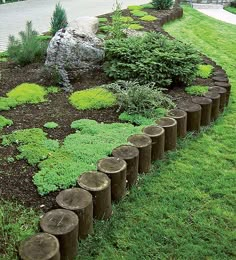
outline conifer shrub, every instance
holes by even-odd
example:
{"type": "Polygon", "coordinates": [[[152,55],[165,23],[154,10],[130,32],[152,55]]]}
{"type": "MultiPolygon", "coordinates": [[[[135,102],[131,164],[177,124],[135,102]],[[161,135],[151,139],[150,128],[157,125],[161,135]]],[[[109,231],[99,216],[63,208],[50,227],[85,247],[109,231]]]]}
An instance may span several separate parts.
{"type": "Polygon", "coordinates": [[[154,7],[158,10],[163,10],[170,9],[173,4],[173,0],[153,0],[152,3],[154,7]]]}
{"type": "Polygon", "coordinates": [[[7,51],[10,59],[23,66],[34,62],[42,60],[45,57],[46,53],[47,46],[47,42],[39,40],[37,37],[38,37],[38,33],[34,30],[33,31],[32,23],[31,21],[27,21],[25,31],[23,31],[19,32],[19,39],[16,39],[14,36],[10,35],[9,38],[8,46],[7,51]]]}
{"type": "Polygon", "coordinates": [[[67,17],[65,9],[62,7],[60,3],[57,3],[51,19],[51,31],[52,35],[55,35],[57,31],[61,29],[66,27],[67,25],[67,17]]]}
{"type": "Polygon", "coordinates": [[[141,83],[155,82],[157,87],[167,87],[172,83],[181,82],[187,85],[191,84],[196,75],[197,67],[201,60],[196,50],[191,46],[180,42],[176,40],[171,40],[165,36],[154,32],[150,33],[146,33],[143,37],[132,37],[121,39],[113,39],[105,41],[105,51],[106,55],[105,59],[104,68],[105,73],[110,77],[115,79],[130,80],[137,80],[141,83]]]}

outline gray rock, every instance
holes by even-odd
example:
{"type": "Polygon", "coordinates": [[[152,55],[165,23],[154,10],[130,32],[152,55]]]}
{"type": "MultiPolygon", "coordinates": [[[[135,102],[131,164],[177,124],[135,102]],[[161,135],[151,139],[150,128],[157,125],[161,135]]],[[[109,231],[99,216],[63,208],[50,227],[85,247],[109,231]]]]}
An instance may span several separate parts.
{"type": "Polygon", "coordinates": [[[72,70],[77,70],[79,74],[99,67],[104,58],[105,54],[103,48],[103,43],[95,34],[98,29],[98,19],[95,17],[81,17],[70,23],[67,28],[59,30],[50,42],[47,51],[47,56],[45,64],[49,67],[56,68],[61,75],[66,86],[63,87],[69,88],[68,83],[69,79],[68,72],[72,70]],[[65,76],[67,73],[67,77],[65,76]]]}

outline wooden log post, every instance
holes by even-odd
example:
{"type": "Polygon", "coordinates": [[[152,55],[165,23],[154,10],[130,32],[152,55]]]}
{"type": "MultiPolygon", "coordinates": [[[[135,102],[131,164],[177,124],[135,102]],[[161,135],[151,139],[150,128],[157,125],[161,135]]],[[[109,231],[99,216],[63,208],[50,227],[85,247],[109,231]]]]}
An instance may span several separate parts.
{"type": "Polygon", "coordinates": [[[139,156],[139,151],[136,147],[129,145],[123,145],[116,148],[112,151],[112,155],[115,157],[120,158],[126,161],[127,165],[127,174],[126,172],[127,187],[130,188],[134,185],[136,184],[138,177],[139,156]]]}
{"type": "Polygon", "coordinates": [[[220,99],[220,94],[219,94],[215,92],[207,92],[204,96],[211,99],[212,101],[212,106],[211,117],[211,121],[213,121],[217,119],[219,115],[220,99]]]}
{"type": "Polygon", "coordinates": [[[198,132],[200,131],[201,119],[201,106],[198,104],[193,103],[189,102],[191,103],[186,103],[179,105],[179,108],[187,112],[187,131],[193,131],[198,132]]]}
{"type": "Polygon", "coordinates": [[[173,150],[176,149],[177,137],[177,121],[173,118],[167,117],[163,117],[158,120],[156,120],[156,124],[164,128],[165,132],[165,151],[173,150]]]}
{"type": "Polygon", "coordinates": [[[224,88],[216,86],[212,87],[210,87],[209,90],[211,92],[215,92],[219,94],[220,94],[220,112],[223,112],[224,110],[224,108],[227,102],[227,90],[224,88]]]}
{"type": "Polygon", "coordinates": [[[108,176],[105,174],[101,172],[94,171],[90,171],[82,174],[78,179],[78,185],[82,188],[88,191],[92,194],[93,198],[93,214],[94,218],[101,220],[106,220],[110,217],[112,213],[111,200],[111,182],[108,176]]]}
{"type": "Polygon", "coordinates": [[[169,111],[168,116],[175,119],[177,122],[177,137],[178,137],[182,138],[186,136],[187,130],[187,113],[185,111],[178,109],[173,109],[169,111]]]}
{"type": "Polygon", "coordinates": [[[61,260],[74,260],[77,254],[78,246],[78,227],[79,223],[78,216],[73,212],[68,210],[62,209],[56,209],[48,212],[41,218],[40,222],[40,226],[43,231],[52,235],[56,236],[59,241],[60,247],[60,252],[61,260]]]}
{"type": "Polygon", "coordinates": [[[38,233],[28,238],[21,242],[19,249],[19,256],[21,260],[60,260],[59,242],[57,238],[54,236],[50,234],[46,233],[38,233]]]}
{"type": "Polygon", "coordinates": [[[216,76],[212,77],[212,80],[218,82],[227,82],[228,84],[229,81],[227,76],[224,77],[220,76],[216,76]]]}
{"type": "Polygon", "coordinates": [[[104,173],[110,178],[111,182],[111,196],[112,200],[117,201],[119,201],[126,193],[126,180],[127,166],[126,162],[122,159],[115,157],[108,157],[98,161],[97,166],[97,170],[104,173]]]}
{"type": "Polygon", "coordinates": [[[72,189],[67,189],[62,191],[57,195],[56,200],[56,201],[59,206],[60,207],[65,209],[70,210],[76,213],[79,219],[78,239],[85,239],[88,235],[93,233],[93,201],[92,196],[88,191],[78,188],[70,188],[72,189]]]}
{"type": "Polygon", "coordinates": [[[197,104],[201,105],[201,126],[206,126],[210,125],[211,121],[212,102],[212,100],[208,98],[204,97],[192,97],[192,102],[197,104]]]}
{"type": "Polygon", "coordinates": [[[148,173],[151,167],[151,150],[152,142],[150,137],[144,134],[136,134],[131,136],[126,140],[135,146],[139,151],[139,173],[148,173]]]}
{"type": "Polygon", "coordinates": [[[147,135],[151,138],[152,142],[152,153],[151,157],[152,161],[163,159],[164,155],[165,134],[165,129],[156,125],[151,125],[153,126],[148,126],[142,129],[143,133],[147,135]]]}
{"type": "Polygon", "coordinates": [[[216,86],[225,88],[227,90],[226,99],[226,106],[228,105],[231,89],[231,84],[226,82],[220,82],[216,81],[218,82],[214,82],[215,87],[216,86]]]}
{"type": "Polygon", "coordinates": [[[213,75],[215,77],[227,77],[227,76],[226,72],[221,70],[218,70],[214,72],[213,75]]]}

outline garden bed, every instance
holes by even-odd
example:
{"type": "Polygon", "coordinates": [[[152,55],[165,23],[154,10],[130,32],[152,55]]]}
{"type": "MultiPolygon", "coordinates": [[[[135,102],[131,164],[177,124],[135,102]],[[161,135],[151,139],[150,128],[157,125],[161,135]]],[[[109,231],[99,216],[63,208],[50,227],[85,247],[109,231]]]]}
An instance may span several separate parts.
{"type": "MultiPolygon", "coordinates": [[[[80,111],[74,108],[68,101],[69,94],[62,92],[49,94],[47,101],[43,103],[22,105],[8,111],[2,111],[1,115],[12,120],[14,123],[12,126],[6,127],[2,130],[2,134],[9,134],[16,130],[32,128],[41,128],[48,134],[48,138],[53,139],[57,139],[61,143],[66,137],[75,132],[70,126],[73,121],[81,119],[90,119],[105,123],[111,123],[120,122],[116,106],[109,108],[94,110],[86,110],[80,111]],[[52,121],[57,122],[60,127],[53,129],[42,128],[44,123],[52,121]]],[[[14,160],[13,163],[11,158],[15,158],[18,153],[14,144],[10,146],[0,146],[1,153],[5,155],[2,161],[2,172],[0,176],[0,182],[1,198],[9,200],[16,200],[24,203],[24,205],[38,209],[42,207],[45,211],[55,206],[55,197],[59,192],[52,192],[45,196],[39,196],[36,186],[32,182],[32,177],[38,170],[38,166],[31,166],[24,160],[14,160]]],[[[10,62],[1,63],[1,72],[2,76],[1,83],[1,97],[16,86],[24,82],[36,83],[46,86],[50,86],[51,82],[43,76],[43,63],[31,64],[24,67],[19,67],[10,62]]],[[[81,90],[112,82],[101,70],[97,70],[92,73],[88,74],[79,80],[74,80],[73,85],[74,91],[81,90]]],[[[151,22],[140,22],[144,31],[158,31],[162,32],[161,23],[161,18],[168,16],[172,11],[159,11],[152,9],[147,9],[149,14],[157,17],[158,20],[151,22]]],[[[184,91],[185,86],[173,85],[170,89],[166,91],[171,96],[177,105],[191,100],[191,96],[184,91]]],[[[201,85],[212,86],[213,82],[211,78],[203,79],[198,77],[192,85],[201,85]]],[[[205,57],[202,58],[206,64],[216,65],[212,61],[205,57]]],[[[124,9],[123,16],[130,16],[130,11],[124,9]]],[[[111,14],[101,16],[109,20],[111,14]]]]}

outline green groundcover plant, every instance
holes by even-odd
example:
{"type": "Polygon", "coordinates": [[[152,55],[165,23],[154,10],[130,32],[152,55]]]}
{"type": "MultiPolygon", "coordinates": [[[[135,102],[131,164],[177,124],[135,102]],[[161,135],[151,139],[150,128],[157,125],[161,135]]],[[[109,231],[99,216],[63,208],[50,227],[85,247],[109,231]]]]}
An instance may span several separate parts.
{"type": "Polygon", "coordinates": [[[0,131],[3,127],[7,126],[11,126],[13,123],[13,121],[9,119],[5,118],[5,117],[0,115],[0,131]]]}
{"type": "Polygon", "coordinates": [[[190,86],[185,88],[186,93],[190,94],[191,95],[199,96],[203,96],[204,94],[208,92],[208,86],[196,85],[194,86],[190,86]]]}
{"type": "Polygon", "coordinates": [[[7,97],[0,97],[0,111],[3,110],[8,110],[22,104],[28,104],[26,103],[33,104],[40,103],[46,101],[46,98],[47,94],[51,93],[55,93],[59,90],[58,89],[57,87],[48,87],[46,88],[37,84],[31,83],[23,83],[17,86],[6,94],[7,97]]]}
{"type": "Polygon", "coordinates": [[[71,104],[75,107],[80,110],[91,109],[99,109],[113,106],[116,102],[116,97],[109,91],[108,90],[101,87],[95,87],[97,88],[93,88],[74,92],[69,98],[71,104]]]}
{"type": "Polygon", "coordinates": [[[211,65],[200,64],[198,67],[197,74],[198,77],[203,78],[209,78],[212,74],[214,67],[211,65]]]}
{"type": "Polygon", "coordinates": [[[194,80],[198,65],[200,62],[200,58],[196,50],[189,45],[181,43],[175,40],[171,40],[161,34],[152,32],[146,34],[142,37],[132,37],[116,40],[118,39],[107,40],[105,44],[106,60],[104,66],[104,70],[107,75],[115,79],[132,80],[137,80],[142,83],[155,82],[157,86],[162,87],[168,86],[173,82],[182,82],[188,85],[194,80]]]}
{"type": "Polygon", "coordinates": [[[53,122],[48,122],[44,124],[44,127],[50,129],[54,129],[58,127],[59,125],[57,123],[53,122]]]}
{"type": "Polygon", "coordinates": [[[58,141],[47,138],[47,134],[41,129],[27,129],[15,131],[11,134],[3,136],[2,145],[6,146],[15,143],[17,146],[20,153],[17,157],[17,159],[26,159],[30,165],[38,165],[40,170],[34,175],[33,180],[38,189],[38,192],[42,195],[49,193],[49,192],[74,186],[79,175],[86,171],[96,169],[96,164],[98,160],[111,154],[111,151],[117,146],[127,143],[127,139],[131,134],[140,133],[142,127],[136,127],[130,124],[118,123],[109,124],[99,123],[93,120],[83,119],[72,122],[71,128],[78,130],[77,132],[66,137],[61,147],[59,147],[58,141]]]}

